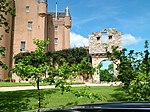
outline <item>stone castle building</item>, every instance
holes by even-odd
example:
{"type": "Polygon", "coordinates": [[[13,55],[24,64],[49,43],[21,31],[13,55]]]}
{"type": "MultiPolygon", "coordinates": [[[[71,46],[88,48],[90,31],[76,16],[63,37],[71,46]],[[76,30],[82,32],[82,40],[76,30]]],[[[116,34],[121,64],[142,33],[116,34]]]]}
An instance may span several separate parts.
{"type": "MultiPolygon", "coordinates": [[[[12,1],[12,6],[15,7],[16,11],[16,16],[14,17],[10,16],[12,15],[7,15],[6,17],[9,22],[10,28],[10,32],[6,33],[2,27],[0,27],[0,35],[3,35],[3,39],[0,43],[1,45],[6,47],[7,49],[6,53],[6,57],[1,60],[10,68],[13,66],[13,56],[21,52],[29,52],[35,50],[36,46],[33,43],[33,39],[48,40],[50,40],[50,43],[46,48],[47,51],[56,51],[64,49],[70,48],[70,38],[71,18],[70,13],[68,7],[66,8],[64,12],[48,12],[47,9],[48,3],[47,5],[47,0],[6,0],[8,1],[12,1]]],[[[15,76],[11,75],[8,71],[1,69],[0,70],[0,79],[4,79],[7,77],[11,77],[15,79],[15,76]]]]}

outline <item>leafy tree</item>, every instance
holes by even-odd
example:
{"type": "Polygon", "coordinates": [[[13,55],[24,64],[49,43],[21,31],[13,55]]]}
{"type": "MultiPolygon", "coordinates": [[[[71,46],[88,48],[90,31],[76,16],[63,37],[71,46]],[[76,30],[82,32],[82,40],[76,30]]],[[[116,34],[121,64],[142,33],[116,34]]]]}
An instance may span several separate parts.
{"type": "Polygon", "coordinates": [[[85,57],[88,58],[88,61],[91,62],[91,57],[88,52],[88,50],[82,47],[78,48],[65,49],[60,51],[51,52],[47,52],[46,54],[48,58],[52,58],[54,66],[57,62],[58,65],[61,65],[62,64],[60,60],[62,59],[60,58],[64,58],[69,64],[69,65],[73,64],[77,64],[81,62],[85,57]]]}
{"type": "Polygon", "coordinates": [[[76,48],[61,50],[62,51],[50,52],[46,53],[47,57],[48,58],[52,60],[53,61],[53,65],[56,66],[56,65],[61,66],[63,64],[62,61],[59,61],[63,58],[64,58],[70,67],[71,65],[73,69],[74,68],[73,74],[71,75],[74,75],[76,77],[78,75],[82,76],[85,80],[89,78],[90,77],[92,77],[92,75],[94,72],[94,68],[92,66],[91,57],[89,53],[88,54],[88,50],[82,47],[78,48],[76,48]]]}
{"type": "Polygon", "coordinates": [[[9,33],[9,29],[10,29],[9,23],[6,17],[6,16],[10,14],[10,15],[15,16],[15,8],[13,8],[13,7],[12,3],[13,5],[12,1],[8,0],[0,0],[0,13],[1,11],[0,16],[0,27],[3,27],[5,30],[5,32],[9,33]]]}
{"type": "Polygon", "coordinates": [[[130,97],[131,99],[129,100],[138,101],[150,101],[150,66],[150,61],[149,52],[148,41],[145,41],[145,51],[143,52],[135,52],[134,50],[130,50],[129,53],[126,53],[126,51],[128,50],[124,49],[121,51],[117,51],[117,48],[113,48],[113,52],[112,53],[108,53],[108,57],[113,61],[114,61],[117,59],[118,59],[120,63],[118,63],[118,67],[117,68],[119,72],[118,79],[123,82],[124,86],[123,87],[125,91],[130,97]]]}
{"type": "MultiPolygon", "coordinates": [[[[65,92],[70,92],[74,94],[74,95],[78,97],[81,96],[85,96],[89,98],[96,98],[101,99],[95,94],[87,94],[85,90],[83,88],[82,92],[78,91],[72,90],[69,82],[68,81],[72,75],[73,73],[78,74],[79,71],[78,66],[80,65],[80,71],[82,66],[82,70],[85,64],[91,64],[85,59],[83,60],[81,64],[74,64],[69,65],[69,63],[63,58],[60,59],[60,63],[63,63],[58,66],[52,66],[52,63],[48,62],[53,60],[49,59],[51,60],[47,61],[47,57],[45,51],[45,47],[48,43],[48,42],[40,40],[34,40],[34,44],[38,45],[37,46],[37,48],[31,53],[25,53],[25,55],[21,54],[19,54],[14,58],[18,59],[15,61],[16,65],[12,70],[15,73],[19,76],[24,79],[31,79],[36,82],[39,96],[39,107],[38,112],[40,109],[40,98],[39,85],[39,81],[43,80],[40,78],[44,77],[44,81],[48,82],[51,84],[53,84],[62,91],[62,95],[65,92]]],[[[85,73],[90,73],[90,71],[82,71],[85,73]]],[[[77,75],[73,75],[74,79],[77,75]]]]}
{"type": "MultiPolygon", "coordinates": [[[[87,87],[82,88],[79,90],[73,90],[71,87],[71,85],[70,80],[72,76],[73,80],[75,78],[80,74],[84,73],[85,74],[90,74],[94,72],[90,69],[88,72],[88,69],[83,70],[81,69],[85,69],[83,67],[83,65],[85,65],[87,61],[85,57],[81,62],[82,63],[69,65],[69,63],[63,58],[60,60],[62,64],[61,65],[54,68],[50,71],[47,80],[46,78],[47,82],[52,82],[50,83],[56,85],[54,86],[61,89],[62,95],[65,92],[69,92],[73,94],[77,97],[86,97],[90,99],[96,99],[100,100],[103,99],[96,94],[94,93],[88,93],[85,91],[89,88],[87,87]],[[69,78],[69,82],[68,80],[69,78]]],[[[91,65],[90,66],[91,68],[91,65]]]]}
{"type": "Polygon", "coordinates": [[[39,103],[38,111],[40,111],[40,96],[39,83],[42,77],[44,77],[46,74],[46,72],[51,70],[51,66],[49,66],[49,64],[45,61],[46,57],[45,50],[45,46],[49,43],[46,41],[40,40],[36,39],[38,40],[34,40],[33,43],[38,47],[34,50],[36,51],[32,51],[32,55],[26,54],[28,55],[23,56],[22,58],[17,60],[15,67],[15,68],[11,69],[13,70],[11,71],[15,73],[23,79],[31,79],[31,80],[36,82],[37,86],[39,99],[38,103],[39,103]]]}
{"type": "MultiPolygon", "coordinates": [[[[7,17],[7,15],[12,15],[14,18],[15,14],[15,8],[13,8],[12,3],[11,1],[5,0],[0,0],[0,29],[3,28],[7,34],[8,33],[9,33],[10,28],[9,23],[7,17]]],[[[6,49],[5,47],[0,45],[0,54],[3,59],[5,57],[5,53],[6,49]]],[[[3,63],[1,59],[0,62],[0,66],[5,69],[9,68],[7,67],[6,64],[3,63]]],[[[0,41],[2,41],[3,36],[4,35],[0,34],[0,41]]]]}
{"type": "Polygon", "coordinates": [[[78,67],[78,75],[84,76],[83,77],[83,79],[88,80],[86,79],[92,78],[92,74],[93,75],[95,71],[95,67],[94,69],[91,62],[90,62],[88,57],[84,57],[82,61],[78,64],[77,69],[78,67]]]}

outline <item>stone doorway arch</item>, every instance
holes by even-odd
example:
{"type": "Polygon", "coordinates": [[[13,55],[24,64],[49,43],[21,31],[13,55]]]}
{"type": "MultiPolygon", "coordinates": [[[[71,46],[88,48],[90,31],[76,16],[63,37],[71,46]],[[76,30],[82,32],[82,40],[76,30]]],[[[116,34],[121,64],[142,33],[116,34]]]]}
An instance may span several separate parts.
{"type": "MultiPolygon", "coordinates": [[[[112,46],[118,46],[118,50],[121,50],[122,48],[122,35],[120,31],[119,33],[116,29],[112,28],[108,29],[110,30],[103,29],[102,31],[98,32],[94,32],[90,35],[89,36],[89,53],[91,54],[92,58],[92,64],[94,68],[98,68],[96,67],[100,64],[99,63],[105,60],[109,60],[106,55],[106,48],[107,50],[107,51],[112,52],[112,46]]],[[[100,77],[97,71],[99,70],[97,69],[93,76],[93,81],[97,83],[100,82],[100,77]]],[[[117,77],[117,73],[118,73],[116,69],[117,65],[114,63],[113,62],[114,68],[114,77],[117,77]]],[[[118,61],[117,59],[116,61],[118,61]]]]}

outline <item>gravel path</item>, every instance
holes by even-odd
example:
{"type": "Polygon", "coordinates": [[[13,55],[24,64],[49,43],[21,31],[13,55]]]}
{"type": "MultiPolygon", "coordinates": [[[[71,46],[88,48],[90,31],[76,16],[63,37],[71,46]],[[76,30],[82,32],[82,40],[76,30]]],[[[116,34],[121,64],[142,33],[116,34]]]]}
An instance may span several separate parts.
{"type": "MultiPolygon", "coordinates": [[[[25,90],[31,90],[38,89],[36,87],[32,86],[19,86],[17,87],[0,87],[0,92],[12,91],[25,90]]],[[[120,82],[115,82],[117,83],[108,83],[94,84],[89,83],[76,85],[70,85],[73,87],[78,87],[91,86],[117,86],[121,84],[120,82]]],[[[51,88],[55,88],[55,86],[53,85],[51,86],[40,86],[40,89],[46,89],[51,88]]]]}

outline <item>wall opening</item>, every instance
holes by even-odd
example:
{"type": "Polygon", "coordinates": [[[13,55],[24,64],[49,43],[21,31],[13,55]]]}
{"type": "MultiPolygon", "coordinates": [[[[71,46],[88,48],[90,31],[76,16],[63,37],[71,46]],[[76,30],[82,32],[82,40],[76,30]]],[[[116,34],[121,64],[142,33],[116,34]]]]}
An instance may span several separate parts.
{"type": "Polygon", "coordinates": [[[99,69],[100,81],[109,82],[113,82],[114,80],[114,67],[112,61],[106,60],[104,61],[103,61],[98,65],[100,66],[99,69]]]}
{"type": "Polygon", "coordinates": [[[100,39],[100,37],[96,37],[97,39],[98,42],[100,39]]]}
{"type": "Polygon", "coordinates": [[[102,34],[101,38],[102,36],[102,43],[107,43],[107,32],[103,32],[100,34],[102,34]]]}

